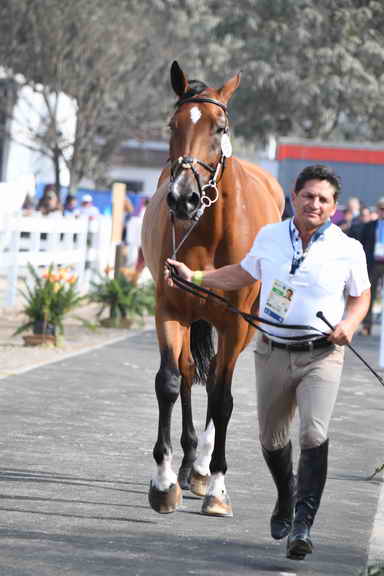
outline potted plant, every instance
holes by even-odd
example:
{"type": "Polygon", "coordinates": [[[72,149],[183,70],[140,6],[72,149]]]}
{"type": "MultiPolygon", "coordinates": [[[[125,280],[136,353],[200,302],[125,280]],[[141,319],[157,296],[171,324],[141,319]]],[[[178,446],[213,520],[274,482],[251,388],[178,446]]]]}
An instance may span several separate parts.
{"type": "Polygon", "coordinates": [[[79,294],[77,287],[77,276],[65,268],[54,269],[53,265],[40,275],[38,271],[29,263],[28,268],[32,279],[32,283],[24,279],[25,289],[20,291],[25,303],[23,311],[28,320],[16,330],[15,335],[28,330],[32,330],[32,334],[24,336],[25,345],[36,345],[47,343],[57,344],[59,335],[63,335],[64,331],[63,321],[66,314],[75,308],[79,306],[84,297],[79,294]]]}
{"type": "Polygon", "coordinates": [[[100,323],[105,326],[116,327],[124,327],[129,328],[135,320],[142,319],[145,314],[153,314],[155,306],[154,287],[153,282],[139,286],[134,281],[130,280],[122,273],[118,273],[115,278],[111,278],[107,275],[103,276],[99,275],[99,280],[91,282],[91,290],[88,295],[89,301],[101,304],[97,313],[100,323]],[[109,311],[108,318],[100,319],[106,309],[109,311]]]}

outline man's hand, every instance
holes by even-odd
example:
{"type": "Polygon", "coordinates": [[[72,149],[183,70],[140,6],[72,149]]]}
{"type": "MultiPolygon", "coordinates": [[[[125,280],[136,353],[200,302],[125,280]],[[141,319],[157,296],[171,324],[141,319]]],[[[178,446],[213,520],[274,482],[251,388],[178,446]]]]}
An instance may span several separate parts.
{"type": "MultiPolygon", "coordinates": [[[[182,278],[188,281],[192,281],[193,271],[188,268],[184,263],[168,258],[166,262],[175,268],[178,275],[182,278]]],[[[170,287],[174,287],[174,284],[172,280],[170,271],[167,265],[164,268],[164,277],[167,283],[170,287]]]]}
{"type": "Polygon", "coordinates": [[[328,339],[335,344],[339,345],[343,345],[350,344],[352,340],[353,335],[355,331],[355,327],[351,323],[346,320],[342,320],[335,328],[335,330],[329,335],[328,339]]]}
{"type": "Polygon", "coordinates": [[[334,331],[330,335],[328,339],[334,343],[340,345],[350,344],[352,340],[353,335],[366,315],[369,306],[370,298],[370,288],[361,293],[361,295],[356,297],[348,296],[345,318],[336,326],[334,331]]]}

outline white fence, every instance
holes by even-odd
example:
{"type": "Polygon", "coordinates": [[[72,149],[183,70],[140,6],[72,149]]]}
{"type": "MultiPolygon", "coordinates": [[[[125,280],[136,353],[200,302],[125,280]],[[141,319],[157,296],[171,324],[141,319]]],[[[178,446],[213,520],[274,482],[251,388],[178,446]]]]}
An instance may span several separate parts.
{"type": "Polygon", "coordinates": [[[0,306],[14,306],[16,301],[18,279],[26,274],[26,268],[28,264],[47,267],[51,264],[58,266],[72,266],[79,278],[79,289],[85,292],[94,271],[103,272],[107,265],[113,265],[114,260],[113,247],[111,247],[111,218],[107,216],[101,216],[93,221],[86,218],[70,218],[59,216],[23,216],[19,217],[4,217],[0,225],[0,270],[5,279],[5,297],[0,300],[0,306]]]}

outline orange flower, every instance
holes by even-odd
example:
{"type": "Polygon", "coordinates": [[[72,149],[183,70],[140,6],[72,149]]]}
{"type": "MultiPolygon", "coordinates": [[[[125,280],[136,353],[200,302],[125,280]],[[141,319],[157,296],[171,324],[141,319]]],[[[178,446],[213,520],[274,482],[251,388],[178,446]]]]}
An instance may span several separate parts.
{"type": "Polygon", "coordinates": [[[60,280],[60,275],[57,273],[51,273],[50,278],[49,276],[49,281],[55,283],[59,282],[60,280]]]}
{"type": "Polygon", "coordinates": [[[67,268],[61,268],[59,272],[60,281],[61,280],[65,281],[68,280],[69,273],[67,268]]]}

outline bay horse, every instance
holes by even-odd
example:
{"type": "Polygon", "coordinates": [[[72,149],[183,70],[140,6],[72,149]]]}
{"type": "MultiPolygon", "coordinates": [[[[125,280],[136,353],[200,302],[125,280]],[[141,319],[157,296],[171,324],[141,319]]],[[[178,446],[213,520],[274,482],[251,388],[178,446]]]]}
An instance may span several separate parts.
{"type": "MultiPolygon", "coordinates": [[[[260,167],[232,156],[227,105],[239,85],[240,75],[233,76],[219,89],[214,89],[196,80],[189,80],[176,61],[171,67],[171,84],[178,98],[170,126],[169,161],[160,176],[157,189],[146,210],[142,230],[142,245],[145,261],[156,283],[156,329],[161,361],[155,382],[159,413],[157,441],[152,452],[157,466],[151,481],[148,496],[151,507],[159,513],[174,512],[182,500],[182,489],[189,489],[203,497],[202,514],[232,517],[232,507],[224,482],[227,466],[225,452],[226,434],[233,407],[231,383],[236,361],[240,353],[251,340],[254,330],[240,317],[225,309],[223,305],[211,299],[205,300],[168,285],[164,278],[165,260],[173,255],[193,269],[205,270],[239,262],[251,247],[258,230],[266,224],[279,221],[284,207],[284,195],[277,181],[260,167]],[[192,418],[191,384],[198,379],[206,384],[208,398],[205,430],[198,441],[192,418]],[[173,406],[181,395],[183,459],[177,476],[172,467],[171,421],[173,406]],[[212,326],[217,332],[216,352],[212,338],[212,326]]],[[[246,312],[256,312],[260,283],[256,282],[249,287],[236,291],[218,293],[228,298],[233,305],[246,312]]]]}

